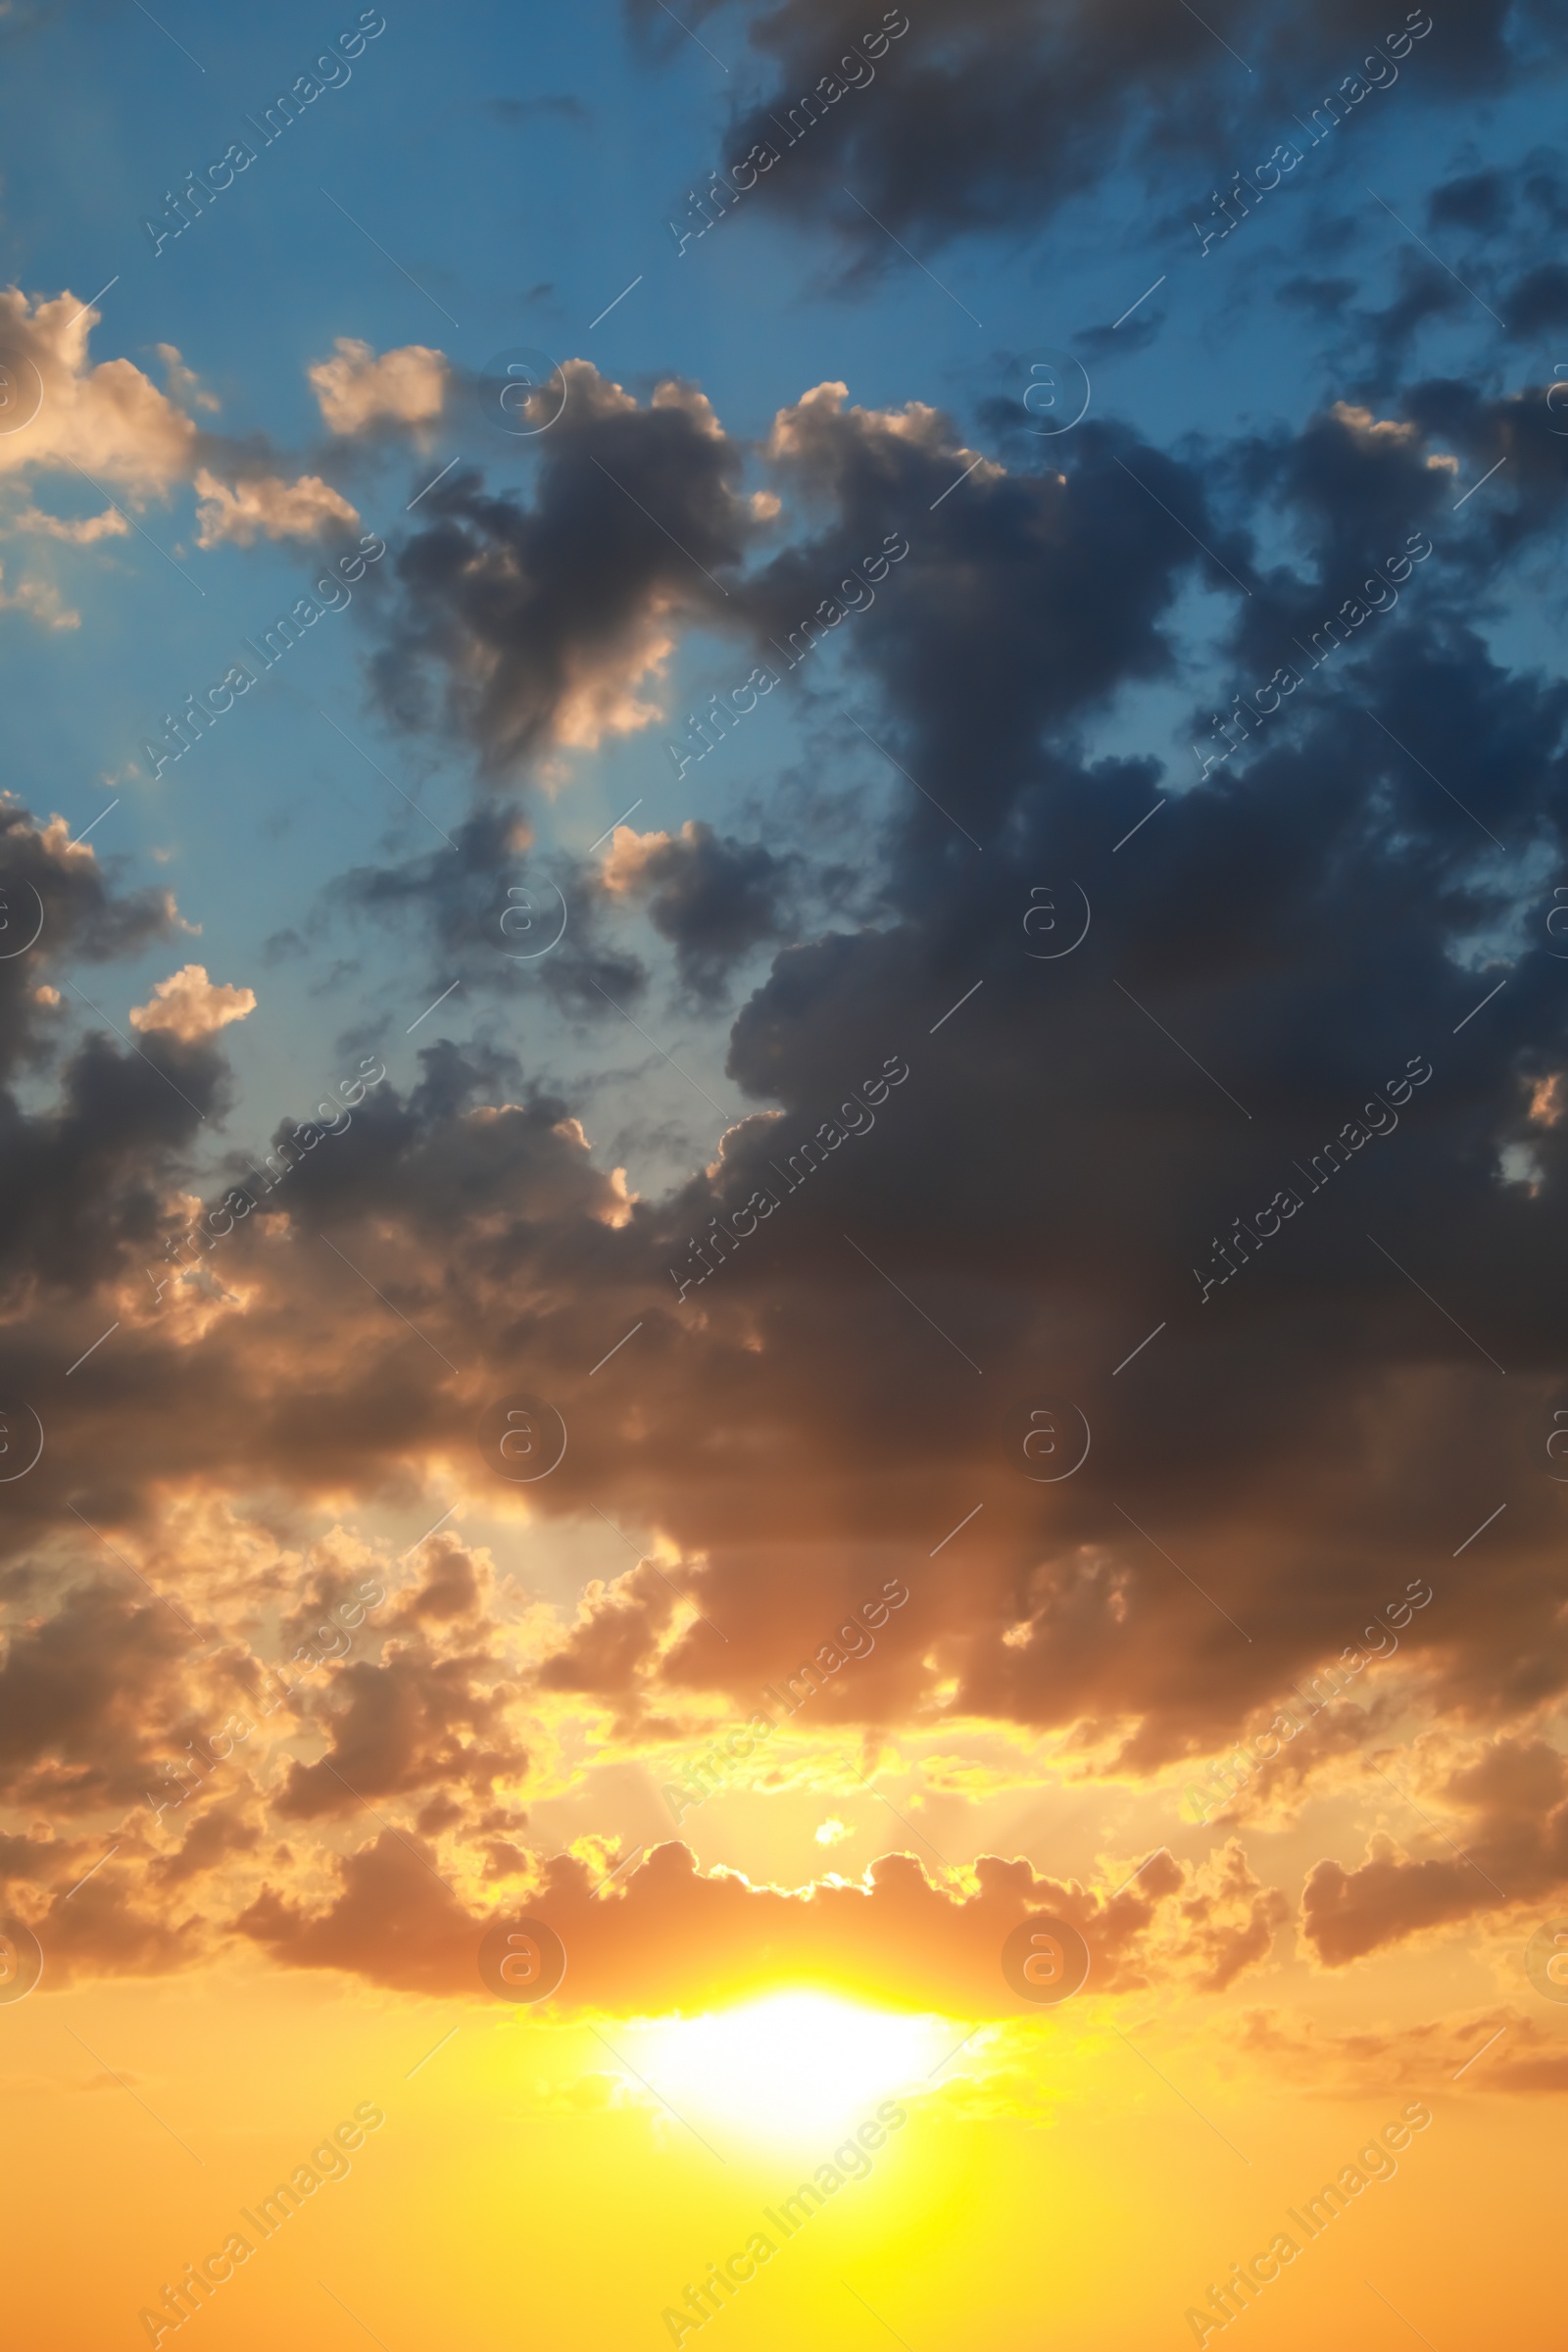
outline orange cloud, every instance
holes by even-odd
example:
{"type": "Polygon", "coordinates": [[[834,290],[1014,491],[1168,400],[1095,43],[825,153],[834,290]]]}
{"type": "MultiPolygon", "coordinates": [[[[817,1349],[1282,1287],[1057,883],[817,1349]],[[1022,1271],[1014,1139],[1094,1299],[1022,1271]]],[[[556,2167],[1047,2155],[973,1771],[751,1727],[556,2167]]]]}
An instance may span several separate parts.
{"type": "Polygon", "coordinates": [[[24,612],[41,626],[56,630],[77,628],[80,621],[79,613],[64,605],[58,591],[52,583],[30,578],[22,582],[13,593],[0,585],[0,609],[11,609],[24,612]]]}
{"type": "Polygon", "coordinates": [[[212,1035],[229,1023],[244,1019],[256,1006],[257,999],[251,989],[212,983],[204,965],[190,963],[155,986],[148,1004],[132,1007],[128,1015],[132,1027],[143,1033],[163,1030],[186,1045],[212,1035]]]}
{"type": "Polygon", "coordinates": [[[89,368],[87,342],[98,314],[69,293],[32,303],[16,288],[0,289],[0,323],[24,401],[37,402],[32,418],[0,438],[0,474],[78,467],[118,486],[138,506],[188,475],[198,431],[192,420],[129,361],[117,358],[89,368]]]}
{"type": "MultiPolygon", "coordinates": [[[[564,2005],[651,2014],[728,2001],[765,1983],[798,1982],[869,1992],[885,2003],[974,2017],[1030,2014],[1003,1972],[1002,1947],[1020,1923],[1040,1912],[1064,1920],[1081,1933],[1091,1952],[1090,1983],[1097,1991],[1128,1990],[1176,1978],[1221,1989],[1267,1949],[1272,1930],[1228,1948],[1218,1915],[1230,1897],[1258,1887],[1234,1849],[1206,1879],[1159,1856],[1133,1885],[1108,1895],[1038,1875],[1027,1862],[984,1856],[941,1886],[911,1854],[885,1854],[856,1883],[833,1877],[795,1890],[756,1884],[726,1868],[704,1874],[684,1843],[660,1845],[608,1892],[575,1855],[555,1856],[513,1909],[550,1925],[568,1952],[564,2005]]],[[[476,1952],[495,1915],[475,1913],[438,1868],[434,1851],[384,1833],[340,1863],[337,1890],[326,1908],[311,1908],[268,1885],[234,1925],[291,1967],[342,1969],[405,1988],[451,1992],[480,1989],[476,1952]]],[[[1282,1915],[1276,1896],[1264,1906],[1270,1918],[1282,1915]]]]}
{"type": "Polygon", "coordinates": [[[1449,1927],[1515,1901],[1538,1897],[1568,1885],[1568,1758],[1544,1740],[1526,1735],[1503,1735],[1484,1744],[1470,1762],[1442,1776],[1437,1790],[1422,1795],[1444,1806],[1463,1834],[1462,1842],[1439,1828],[1446,1853],[1416,1860],[1403,1855],[1385,1833],[1375,1833],[1362,1864],[1348,1871],[1337,1859],[1317,1862],[1307,1879],[1302,1901],[1303,1932],[1326,1966],[1339,1966],[1425,1932],[1449,1927]]]}
{"type": "Polygon", "coordinates": [[[451,375],[450,363],[441,351],[414,343],[376,355],[370,343],[351,337],[337,337],[332,358],[312,364],[307,372],[326,425],[337,435],[354,435],[380,421],[413,425],[426,424],[442,414],[451,375]]]}
{"type": "Polygon", "coordinates": [[[305,475],[290,483],[275,475],[239,480],[232,488],[223,484],[207,468],[198,468],[194,481],[201,500],[197,513],[198,544],[206,550],[226,542],[241,546],[251,546],[259,535],[274,541],[284,537],[313,538],[359,521],[358,510],[318,475],[305,475]]]}

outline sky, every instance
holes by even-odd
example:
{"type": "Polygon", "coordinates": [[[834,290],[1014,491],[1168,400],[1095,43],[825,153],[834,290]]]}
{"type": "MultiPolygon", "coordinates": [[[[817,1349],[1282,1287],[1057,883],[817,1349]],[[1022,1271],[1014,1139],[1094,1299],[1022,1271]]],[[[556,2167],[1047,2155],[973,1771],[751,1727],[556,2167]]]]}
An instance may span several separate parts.
{"type": "Polygon", "coordinates": [[[12,2332],[63,2352],[125,2345],[573,2347],[1143,2352],[1243,2334],[1260,2352],[1556,2342],[1544,2237],[1568,2064],[1568,713],[1559,554],[1568,508],[1568,183],[1560,21],[1539,0],[678,0],[222,12],[167,0],[0,0],[0,2072],[14,2123],[12,2332]]]}

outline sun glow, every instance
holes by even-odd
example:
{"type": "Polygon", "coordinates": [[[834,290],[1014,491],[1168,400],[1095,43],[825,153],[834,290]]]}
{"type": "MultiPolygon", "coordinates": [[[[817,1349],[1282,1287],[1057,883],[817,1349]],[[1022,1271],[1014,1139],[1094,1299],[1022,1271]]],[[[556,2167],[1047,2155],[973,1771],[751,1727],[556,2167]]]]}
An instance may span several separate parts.
{"type": "Polygon", "coordinates": [[[793,1991],[769,1995],[724,2011],[646,2027],[637,2034],[636,2065],[677,2113],[705,2117],[759,2136],[797,2139],[834,2133],[909,2082],[923,2082],[953,2041],[950,2020],[881,2011],[817,1991],[793,1991]]]}

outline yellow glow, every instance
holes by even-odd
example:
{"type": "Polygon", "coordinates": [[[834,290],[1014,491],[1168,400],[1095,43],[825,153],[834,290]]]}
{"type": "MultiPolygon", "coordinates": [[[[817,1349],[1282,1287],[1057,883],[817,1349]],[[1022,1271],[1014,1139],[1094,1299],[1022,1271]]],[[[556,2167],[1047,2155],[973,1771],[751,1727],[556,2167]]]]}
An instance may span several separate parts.
{"type": "Polygon", "coordinates": [[[865,2116],[906,2082],[922,2084],[954,2040],[951,2021],[884,2012],[820,1992],[797,1991],[766,1996],[724,2011],[638,2029],[634,2063],[674,2110],[699,2122],[703,2117],[755,2135],[793,2139],[829,2134],[865,2116]]]}

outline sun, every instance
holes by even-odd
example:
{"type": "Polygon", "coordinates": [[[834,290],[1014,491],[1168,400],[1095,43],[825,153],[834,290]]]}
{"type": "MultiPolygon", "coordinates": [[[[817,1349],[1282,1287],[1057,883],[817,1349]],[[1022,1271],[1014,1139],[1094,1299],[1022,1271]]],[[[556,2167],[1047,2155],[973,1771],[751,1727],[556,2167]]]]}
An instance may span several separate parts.
{"type": "Polygon", "coordinates": [[[754,2136],[794,2141],[832,2134],[869,2113],[904,2084],[927,2084],[931,2072],[952,2044],[951,2021],[887,2012],[820,1991],[793,1990],[767,1995],[722,2011],[633,2028],[634,2062],[651,2086],[677,2113],[698,2123],[704,2118],[754,2136]]]}

